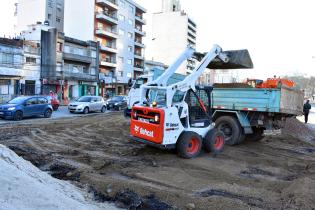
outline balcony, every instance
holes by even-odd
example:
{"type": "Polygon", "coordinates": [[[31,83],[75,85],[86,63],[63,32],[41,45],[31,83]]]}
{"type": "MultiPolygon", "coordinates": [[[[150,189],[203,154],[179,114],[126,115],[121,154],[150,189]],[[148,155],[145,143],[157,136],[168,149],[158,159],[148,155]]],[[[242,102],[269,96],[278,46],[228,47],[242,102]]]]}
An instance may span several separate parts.
{"type": "Polygon", "coordinates": [[[117,34],[116,30],[113,30],[106,28],[107,29],[101,28],[97,29],[96,30],[96,35],[100,35],[108,37],[117,39],[118,38],[118,34],[117,34]]]}
{"type": "Polygon", "coordinates": [[[142,41],[139,41],[135,40],[135,46],[137,46],[141,48],[144,48],[146,46],[142,43],[140,42],[142,41]]]}
{"type": "Polygon", "coordinates": [[[138,64],[134,65],[134,70],[139,72],[143,72],[144,70],[144,66],[140,65],[136,65],[138,64]]]}
{"type": "Polygon", "coordinates": [[[64,60],[73,61],[89,64],[93,63],[92,62],[92,61],[91,57],[81,55],[70,53],[68,53],[64,52],[63,54],[63,58],[64,60]]]}
{"type": "Polygon", "coordinates": [[[142,29],[138,27],[135,28],[135,33],[136,33],[142,36],[145,36],[147,34],[143,31],[142,30],[142,29]]]}
{"type": "Polygon", "coordinates": [[[135,20],[144,25],[146,24],[146,20],[145,19],[144,20],[142,16],[138,15],[136,15],[135,18],[135,20]]]}
{"type": "Polygon", "coordinates": [[[113,45],[108,45],[110,44],[106,45],[101,45],[100,48],[101,51],[105,51],[113,53],[117,53],[118,51],[116,47],[113,45]]]}
{"type": "Polygon", "coordinates": [[[107,59],[109,58],[105,59],[101,59],[100,64],[102,66],[112,67],[116,68],[117,66],[116,60],[112,58],[113,59],[107,59]]]}
{"type": "Polygon", "coordinates": [[[136,53],[135,52],[134,57],[135,59],[144,60],[144,56],[140,55],[142,54],[136,53]]]}
{"type": "Polygon", "coordinates": [[[193,37],[188,36],[188,42],[191,42],[192,44],[196,44],[196,39],[191,38],[193,37]]]}
{"type": "Polygon", "coordinates": [[[119,6],[117,4],[115,0],[96,0],[96,3],[101,5],[104,6],[108,6],[112,8],[113,9],[118,10],[119,6]]]}
{"type": "Polygon", "coordinates": [[[118,17],[117,19],[116,15],[107,13],[105,12],[100,12],[96,14],[96,19],[109,22],[109,23],[117,25],[118,23],[118,17]]]}

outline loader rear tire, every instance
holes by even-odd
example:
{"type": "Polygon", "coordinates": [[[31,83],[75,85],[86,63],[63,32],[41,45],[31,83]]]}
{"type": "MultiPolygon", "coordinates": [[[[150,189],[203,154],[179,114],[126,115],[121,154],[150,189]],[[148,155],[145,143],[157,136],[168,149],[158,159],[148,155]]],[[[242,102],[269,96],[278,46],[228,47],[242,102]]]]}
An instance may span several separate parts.
{"type": "Polygon", "coordinates": [[[243,133],[242,128],[240,124],[236,118],[232,116],[223,116],[221,117],[220,117],[215,121],[216,127],[219,130],[223,132],[225,139],[225,143],[228,145],[235,145],[239,144],[244,141],[245,137],[245,136],[243,133]]]}
{"type": "Polygon", "coordinates": [[[224,137],[224,136],[223,132],[219,131],[219,130],[215,128],[211,130],[206,134],[203,144],[204,148],[206,152],[210,152],[214,154],[218,154],[222,152],[224,147],[225,142],[224,137]]]}
{"type": "Polygon", "coordinates": [[[185,132],[180,136],[178,141],[177,144],[177,151],[180,157],[188,159],[196,157],[200,154],[202,146],[202,140],[200,136],[197,133],[188,131],[190,132],[185,132]]]}

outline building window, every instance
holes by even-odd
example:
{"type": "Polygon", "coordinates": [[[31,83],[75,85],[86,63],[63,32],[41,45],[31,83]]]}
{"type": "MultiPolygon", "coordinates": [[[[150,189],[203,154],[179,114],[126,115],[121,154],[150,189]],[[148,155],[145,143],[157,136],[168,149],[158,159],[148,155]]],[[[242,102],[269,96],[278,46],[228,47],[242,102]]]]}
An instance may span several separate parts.
{"type": "Polygon", "coordinates": [[[61,22],[61,18],[59,17],[57,17],[56,20],[56,22],[60,23],[61,22]]]}
{"type": "Polygon", "coordinates": [[[50,20],[52,15],[50,14],[48,14],[48,19],[50,20]]]}
{"type": "Polygon", "coordinates": [[[128,59],[128,62],[126,62],[130,65],[132,65],[132,59],[128,59]]]}
{"type": "Polygon", "coordinates": [[[62,52],[63,50],[63,46],[62,48],[63,44],[59,42],[57,44],[57,52],[62,52]]]}
{"type": "Polygon", "coordinates": [[[128,46],[128,50],[129,52],[133,52],[133,47],[132,46],[128,46]]]}
{"type": "Polygon", "coordinates": [[[123,77],[123,71],[118,71],[118,75],[119,77],[123,77]]]}
{"type": "Polygon", "coordinates": [[[28,57],[26,57],[26,63],[29,64],[36,64],[36,58],[28,57]]]}
{"type": "Polygon", "coordinates": [[[82,69],[84,74],[89,74],[89,69],[85,66],[83,66],[82,69]]]}
{"type": "Polygon", "coordinates": [[[125,16],[121,14],[119,16],[119,20],[121,21],[125,21],[125,16]]]}
{"type": "Polygon", "coordinates": [[[48,7],[53,8],[53,0],[48,0],[48,7]]]}
{"type": "Polygon", "coordinates": [[[119,2],[119,6],[123,8],[125,7],[125,1],[124,0],[120,0],[119,2]]]}
{"type": "Polygon", "coordinates": [[[96,69],[95,68],[91,68],[90,71],[91,76],[92,75],[96,75],[96,69]]]}
{"type": "Polygon", "coordinates": [[[131,39],[133,38],[133,34],[130,32],[128,32],[128,38],[132,38],[131,39]]]}
{"type": "Polygon", "coordinates": [[[123,57],[119,57],[118,60],[120,64],[123,64],[124,62],[124,58],[123,57]]]}
{"type": "Polygon", "coordinates": [[[133,26],[133,20],[132,19],[128,19],[128,24],[132,26],[133,26]]]}
{"type": "Polygon", "coordinates": [[[125,35],[125,31],[123,29],[119,29],[119,35],[125,36],[123,35],[125,35]]]}
{"type": "Polygon", "coordinates": [[[91,56],[92,58],[96,58],[97,57],[96,52],[97,51],[91,51],[91,56]]]}
{"type": "Polygon", "coordinates": [[[9,90],[10,80],[0,80],[0,95],[5,95],[9,94],[9,90]]]}
{"type": "Polygon", "coordinates": [[[134,13],[134,9],[133,6],[129,6],[129,11],[132,15],[134,13]]]}
{"type": "Polygon", "coordinates": [[[14,58],[13,54],[4,53],[0,53],[0,62],[3,64],[9,64],[13,65],[14,63],[14,58]]]}
{"type": "Polygon", "coordinates": [[[60,13],[62,10],[62,4],[61,3],[57,3],[57,9],[60,13]]]}

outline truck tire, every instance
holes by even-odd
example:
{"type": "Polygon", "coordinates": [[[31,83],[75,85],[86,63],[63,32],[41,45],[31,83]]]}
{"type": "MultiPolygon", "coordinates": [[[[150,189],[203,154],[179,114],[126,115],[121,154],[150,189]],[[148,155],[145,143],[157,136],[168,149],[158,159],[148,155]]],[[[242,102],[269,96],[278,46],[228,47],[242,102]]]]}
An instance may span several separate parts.
{"type": "Polygon", "coordinates": [[[245,136],[243,133],[242,128],[240,124],[236,118],[232,116],[223,116],[221,117],[220,117],[215,121],[216,127],[219,131],[223,132],[225,141],[225,144],[230,145],[235,145],[239,144],[244,141],[245,137],[245,136]]]}
{"type": "Polygon", "coordinates": [[[206,152],[210,152],[214,154],[218,154],[222,152],[225,144],[224,136],[223,132],[215,128],[213,128],[207,133],[203,142],[203,145],[206,152]]]}
{"type": "Polygon", "coordinates": [[[188,159],[196,157],[200,154],[202,146],[202,140],[200,136],[197,133],[188,131],[189,132],[184,132],[179,138],[177,144],[177,151],[180,157],[188,159]]]}
{"type": "Polygon", "coordinates": [[[264,129],[262,128],[257,128],[256,127],[252,128],[253,130],[253,134],[250,134],[246,135],[246,140],[253,141],[259,141],[263,139],[264,138],[263,131],[264,133],[264,129]]]}

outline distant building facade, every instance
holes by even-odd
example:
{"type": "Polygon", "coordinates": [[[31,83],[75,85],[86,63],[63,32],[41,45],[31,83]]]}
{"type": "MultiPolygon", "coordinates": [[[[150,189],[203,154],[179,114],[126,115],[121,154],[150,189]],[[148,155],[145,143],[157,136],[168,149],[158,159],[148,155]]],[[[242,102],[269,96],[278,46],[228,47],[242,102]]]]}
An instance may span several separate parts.
{"type": "Polygon", "coordinates": [[[0,38],[0,103],[7,101],[18,95],[34,95],[40,93],[40,51],[39,44],[22,40],[2,38],[0,38]]]}
{"type": "Polygon", "coordinates": [[[29,30],[23,32],[20,38],[27,40],[41,40],[37,42],[41,47],[40,79],[41,81],[41,94],[47,94],[51,91],[55,92],[63,103],[67,104],[69,100],[85,95],[99,95],[98,91],[99,47],[99,43],[92,41],[83,41],[66,36],[62,32],[58,32],[57,29],[45,25],[37,24],[29,26],[29,30]]]}
{"type": "Polygon", "coordinates": [[[102,96],[115,93],[118,94],[125,94],[128,87],[128,82],[130,78],[135,78],[143,73],[144,69],[144,49],[143,38],[145,34],[142,27],[146,23],[142,15],[147,11],[143,7],[130,0],[67,0],[65,7],[65,33],[69,36],[83,40],[92,40],[100,42],[99,74],[100,82],[100,93],[102,96]],[[78,24],[78,14],[84,18],[78,24]]]}
{"type": "MultiPolygon", "coordinates": [[[[194,48],[196,47],[197,27],[196,23],[183,11],[181,10],[181,6],[179,0],[162,0],[163,7],[161,12],[153,14],[153,23],[152,46],[151,50],[152,60],[162,62],[168,65],[172,64],[177,57],[186,49],[188,45],[192,46],[194,48]]],[[[185,75],[191,73],[195,66],[195,62],[193,59],[189,59],[182,64],[177,72],[185,75]]]]}
{"type": "Polygon", "coordinates": [[[29,25],[37,22],[41,22],[52,27],[57,28],[58,31],[63,32],[64,28],[64,0],[19,0],[16,11],[17,23],[16,30],[19,32],[26,30],[29,25]]]}

